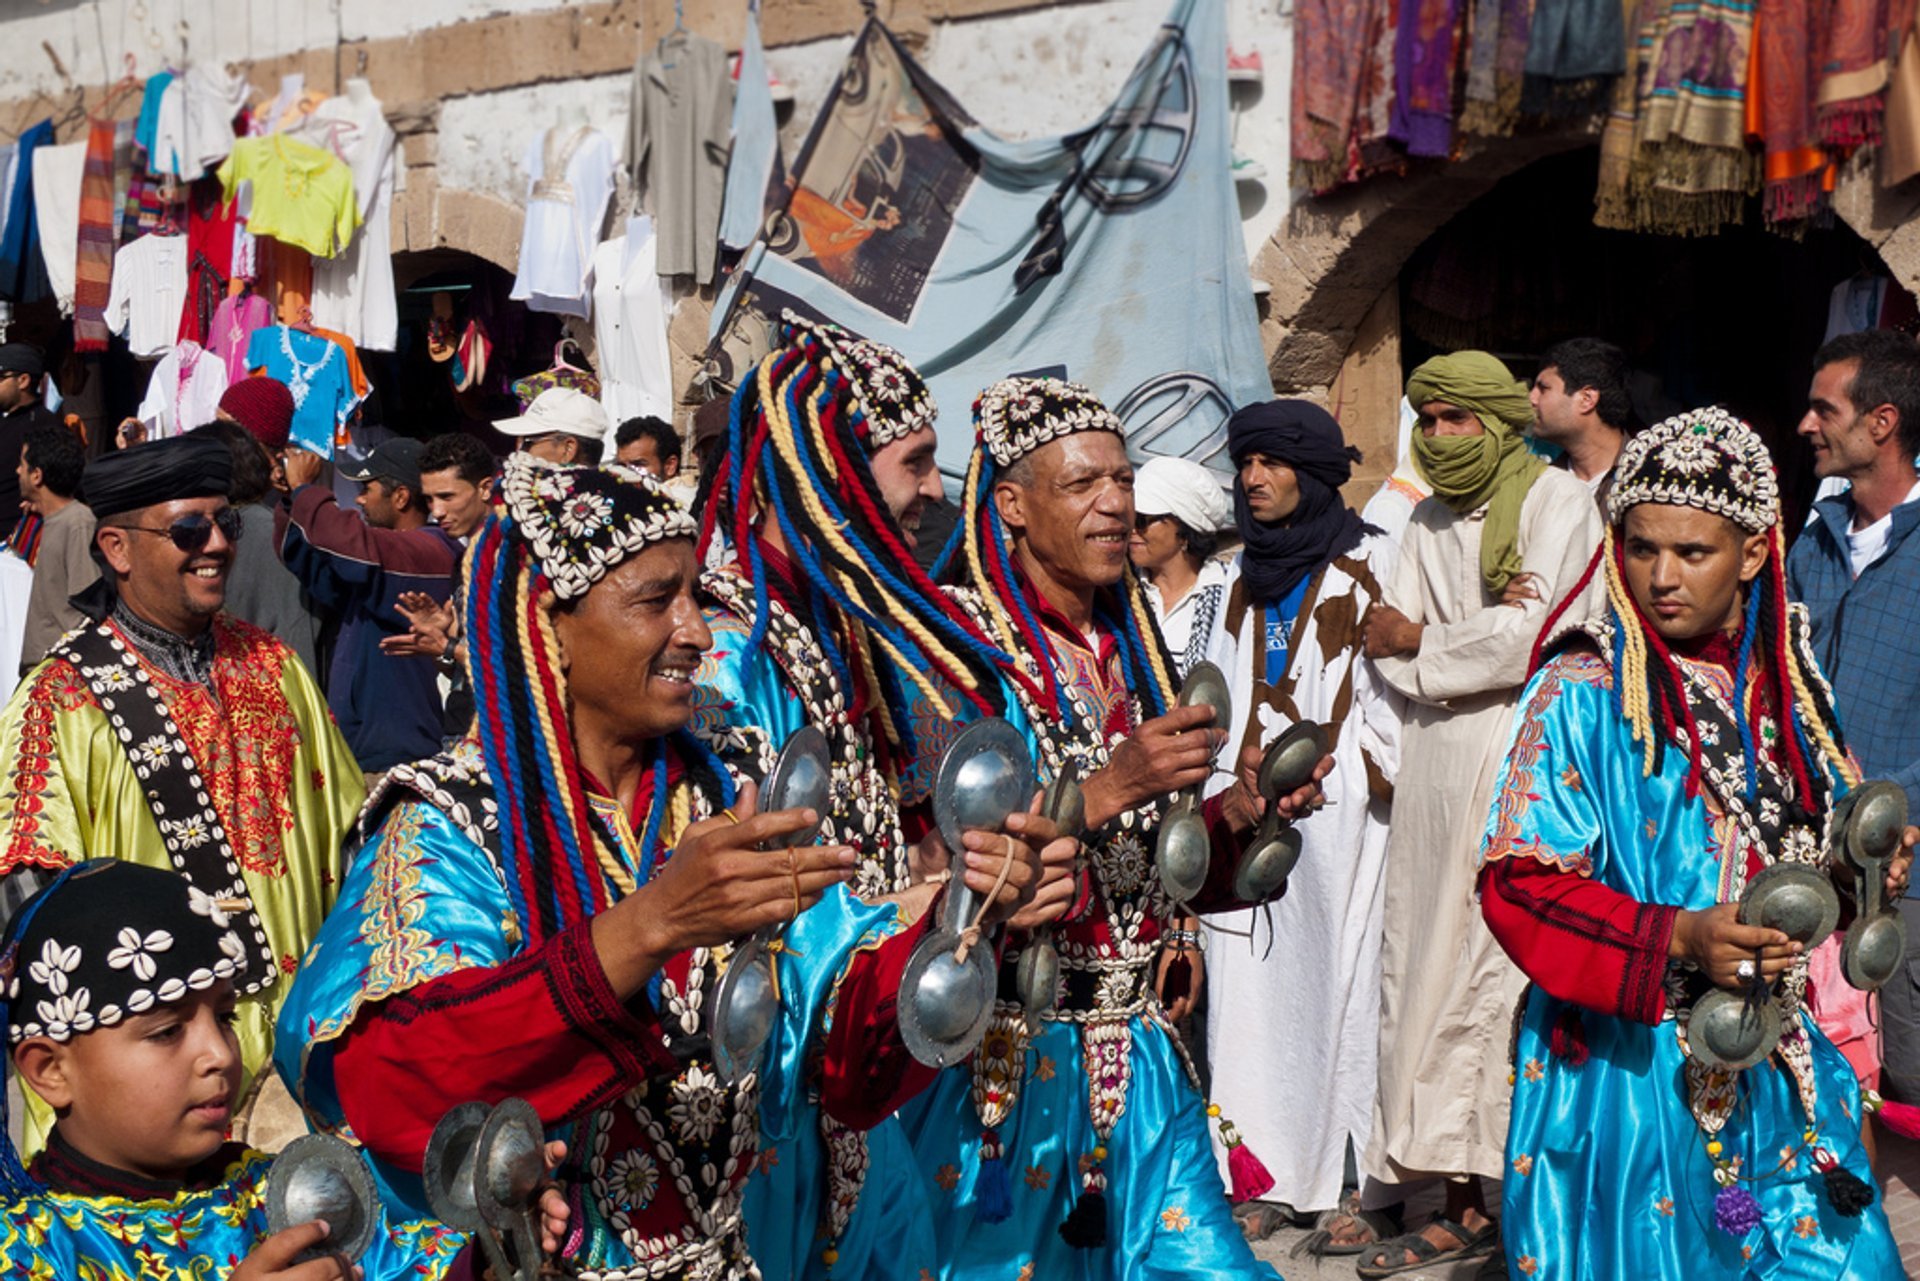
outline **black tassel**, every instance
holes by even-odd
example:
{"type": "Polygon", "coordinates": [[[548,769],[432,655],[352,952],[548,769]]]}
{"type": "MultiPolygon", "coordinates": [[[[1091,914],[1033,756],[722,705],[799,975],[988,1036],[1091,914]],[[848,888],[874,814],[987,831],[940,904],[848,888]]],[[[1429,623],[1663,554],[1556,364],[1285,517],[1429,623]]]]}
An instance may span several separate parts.
{"type": "Polygon", "coordinates": [[[1837,1213],[1844,1217],[1857,1217],[1876,1200],[1874,1189],[1842,1166],[1837,1164],[1825,1171],[1825,1190],[1827,1198],[1837,1213]]]}
{"type": "Polygon", "coordinates": [[[1107,1238],[1107,1206],[1104,1192],[1097,1190],[1082,1192],[1066,1220],[1061,1223],[1058,1230],[1064,1241],[1074,1248],[1083,1249],[1097,1248],[1105,1245],[1107,1238]]]}

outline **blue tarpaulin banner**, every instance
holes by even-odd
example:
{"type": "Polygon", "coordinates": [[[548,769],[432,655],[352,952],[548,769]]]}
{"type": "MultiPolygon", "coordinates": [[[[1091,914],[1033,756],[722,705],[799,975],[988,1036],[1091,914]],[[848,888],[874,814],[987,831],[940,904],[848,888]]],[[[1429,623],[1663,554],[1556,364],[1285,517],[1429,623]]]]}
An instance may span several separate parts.
{"type": "Polygon", "coordinates": [[[772,325],[788,307],[898,348],[926,375],[943,417],[938,461],[949,475],[962,474],[971,444],[970,405],[982,387],[1013,373],[1057,373],[1087,384],[1123,416],[1134,455],[1181,454],[1226,469],[1224,419],[1234,406],[1271,397],[1232,179],[1223,0],[1177,0],[1112,105],[1091,126],[1063,136],[1012,142],[988,132],[874,19],[862,29],[786,183],[715,307],[710,372],[729,387],[768,349],[772,325]]]}

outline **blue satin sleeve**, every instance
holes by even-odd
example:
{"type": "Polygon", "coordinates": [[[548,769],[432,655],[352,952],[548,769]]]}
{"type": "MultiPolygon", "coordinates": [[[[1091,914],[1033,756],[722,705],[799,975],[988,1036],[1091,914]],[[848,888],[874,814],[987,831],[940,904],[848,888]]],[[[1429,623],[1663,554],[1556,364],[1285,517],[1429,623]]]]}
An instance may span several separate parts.
{"type": "Polygon", "coordinates": [[[1605,855],[1600,841],[1604,821],[1591,784],[1604,784],[1591,757],[1596,736],[1610,746],[1612,736],[1603,732],[1613,720],[1605,667],[1597,656],[1577,653],[1558,655],[1533,676],[1522,696],[1497,782],[1482,846],[1482,864],[1510,857],[1532,858],[1565,870],[1595,875],[1605,855]]]}

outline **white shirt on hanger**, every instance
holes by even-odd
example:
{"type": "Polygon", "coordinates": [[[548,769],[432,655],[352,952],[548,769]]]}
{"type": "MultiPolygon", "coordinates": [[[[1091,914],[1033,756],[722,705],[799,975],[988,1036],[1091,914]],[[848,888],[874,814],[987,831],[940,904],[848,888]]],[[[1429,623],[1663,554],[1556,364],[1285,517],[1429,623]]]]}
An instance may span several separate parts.
{"type": "Polygon", "coordinates": [[[62,316],[73,315],[77,264],[80,192],[83,179],[86,143],[80,142],[65,145],[37,147],[32,156],[33,197],[38,234],[50,287],[62,316]]]}
{"type": "Polygon", "coordinates": [[[133,355],[144,360],[159,357],[171,348],[179,332],[181,315],[188,291],[188,243],[185,236],[147,234],[116,251],[104,321],[113,333],[125,336],[133,355]]]}
{"type": "Polygon", "coordinates": [[[349,245],[333,258],[315,260],[311,306],[315,325],[347,334],[360,349],[391,351],[397,346],[397,303],[391,257],[391,207],[396,185],[396,135],[386,121],[381,105],[362,85],[349,80],[349,94],[325,99],[296,131],[299,139],[335,153],[350,167],[363,224],[349,245]]]}
{"type": "Polygon", "coordinates": [[[673,399],[667,330],[670,308],[655,270],[656,242],[652,218],[640,216],[629,219],[626,234],[604,242],[594,251],[592,296],[597,355],[601,380],[600,399],[614,425],[641,414],[671,418],[673,399]]]}
{"type": "Polygon", "coordinates": [[[509,297],[526,303],[531,309],[586,318],[590,315],[589,280],[592,255],[613,189],[614,148],[607,135],[590,127],[556,126],[535,138],[527,150],[528,201],[517,275],[509,297]],[[565,157],[564,173],[551,178],[545,173],[548,152],[558,159],[565,157]]]}
{"type": "Polygon", "coordinates": [[[218,403],[230,384],[224,362],[190,340],[184,340],[165,354],[155,367],[136,415],[146,426],[150,437],[160,439],[179,435],[215,420],[218,403]]]}

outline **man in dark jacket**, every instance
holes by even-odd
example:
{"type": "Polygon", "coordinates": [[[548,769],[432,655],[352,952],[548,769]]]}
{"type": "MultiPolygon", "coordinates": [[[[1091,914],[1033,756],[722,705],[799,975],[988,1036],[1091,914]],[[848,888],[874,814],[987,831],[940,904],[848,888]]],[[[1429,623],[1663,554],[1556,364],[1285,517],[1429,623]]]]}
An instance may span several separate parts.
{"type": "MultiPolygon", "coordinates": [[[[23,343],[0,344],[0,459],[16,464],[28,433],[37,428],[61,425],[61,419],[44,406],[43,395],[44,361],[38,349],[23,343]]],[[[0,535],[11,530],[21,513],[21,495],[17,477],[10,467],[0,470],[0,535]]]]}
{"type": "Polygon", "coordinates": [[[276,516],[276,541],[284,562],[301,580],[316,603],[339,614],[342,624],[328,683],[329,705],[364,772],[376,776],[392,766],[433,755],[440,749],[442,708],[435,665],[430,658],[392,656],[381,651],[381,639],[410,631],[410,624],[397,607],[401,595],[420,591],[444,602],[461,549],[442,529],[428,522],[419,466],[420,441],[396,437],[377,446],[351,478],[363,487],[358,502],[365,520],[341,510],[331,490],[319,484],[323,460],[305,450],[288,450],[284,466],[292,497],[276,516]]]}

